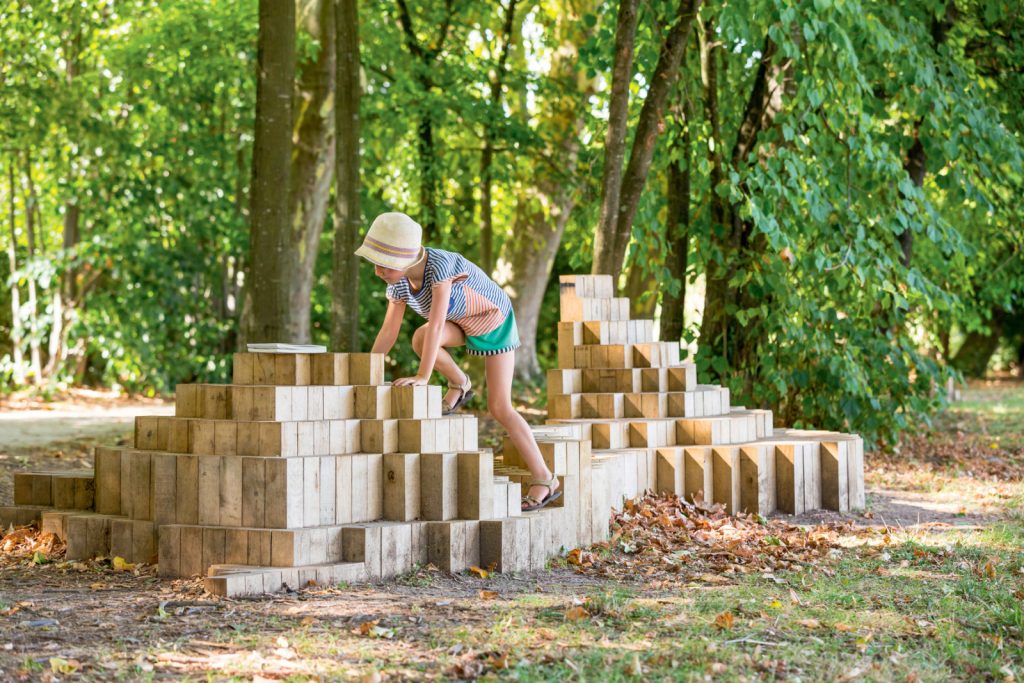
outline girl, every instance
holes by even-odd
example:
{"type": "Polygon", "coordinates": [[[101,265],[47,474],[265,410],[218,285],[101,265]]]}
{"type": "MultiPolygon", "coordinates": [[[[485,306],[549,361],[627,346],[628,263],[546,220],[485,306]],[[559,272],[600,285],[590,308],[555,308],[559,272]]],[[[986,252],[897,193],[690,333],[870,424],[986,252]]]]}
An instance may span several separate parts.
{"type": "Polygon", "coordinates": [[[527,464],[533,478],[522,502],[523,512],[542,508],[560,497],[559,482],[546,465],[527,423],[511,404],[511,392],[515,350],[520,344],[511,302],[507,294],[478,267],[457,253],[421,246],[422,228],[404,213],[393,212],[379,215],[370,227],[362,245],[355,253],[375,264],[375,274],[389,284],[386,293],[389,303],[383,323],[372,348],[373,353],[388,353],[396,341],[406,307],[410,307],[428,322],[417,329],[412,338],[413,351],[420,357],[419,371],[415,376],[396,379],[393,386],[428,384],[434,368],[447,378],[449,388],[443,400],[445,414],[456,413],[473,395],[470,379],[460,369],[446,349],[466,345],[469,354],[484,356],[489,411],[507,430],[511,440],[527,464]]]}

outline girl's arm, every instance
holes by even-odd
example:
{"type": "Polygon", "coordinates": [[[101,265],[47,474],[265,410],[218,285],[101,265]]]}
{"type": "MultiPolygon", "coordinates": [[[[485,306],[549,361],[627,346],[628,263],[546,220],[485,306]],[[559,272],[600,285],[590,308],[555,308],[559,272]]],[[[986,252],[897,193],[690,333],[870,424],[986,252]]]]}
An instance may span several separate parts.
{"type": "Polygon", "coordinates": [[[438,354],[450,301],[452,284],[450,280],[437,283],[432,288],[431,308],[424,338],[419,371],[415,377],[399,378],[392,383],[396,386],[411,385],[423,385],[428,383],[438,354]]]}
{"type": "Polygon", "coordinates": [[[388,353],[391,349],[397,339],[400,329],[406,306],[406,302],[401,302],[389,301],[384,320],[371,350],[372,353],[388,353]]]}

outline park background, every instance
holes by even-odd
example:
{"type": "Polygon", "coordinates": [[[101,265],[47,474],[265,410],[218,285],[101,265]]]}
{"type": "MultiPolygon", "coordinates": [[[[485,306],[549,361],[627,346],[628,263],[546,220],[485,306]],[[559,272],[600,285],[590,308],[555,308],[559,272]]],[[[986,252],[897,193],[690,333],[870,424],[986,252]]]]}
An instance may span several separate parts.
{"type": "MultiPolygon", "coordinates": [[[[31,387],[45,395],[77,383],[166,396],[180,382],[227,380],[231,353],[246,340],[313,342],[338,350],[369,348],[386,306],[381,283],[351,254],[374,215],[403,210],[423,224],[426,244],[462,252],[512,293],[524,343],[517,362],[525,397],[555,360],[558,274],[591,271],[616,273],[637,317],[657,317],[662,339],[681,339],[696,356],[702,380],[730,385],[737,404],[772,407],[781,423],[857,431],[875,443],[925,423],[944,399],[950,374],[1020,369],[1024,352],[1021,176],[1022,51],[1019,7],[1000,1],[890,3],[774,0],[769,2],[397,1],[276,3],[134,0],[130,2],[10,2],[0,11],[1,245],[0,368],[5,393],[31,387]],[[267,67],[258,87],[257,58],[262,49],[267,67]]],[[[404,338],[391,356],[395,372],[408,372],[415,361],[404,338]]]]}
{"type": "MultiPolygon", "coordinates": [[[[0,671],[7,680],[198,678],[382,680],[504,678],[523,680],[1020,680],[1024,653],[1024,337],[1021,209],[1024,18],[1018,3],[1003,0],[921,0],[903,3],[843,0],[362,0],[0,0],[0,260],[0,502],[11,500],[13,471],[89,469],[94,446],[128,443],[134,414],[173,413],[172,392],[180,382],[227,382],[232,354],[248,340],[311,341],[337,350],[368,349],[385,311],[383,285],[351,253],[378,212],[404,210],[424,225],[428,244],[461,252],[487,269],[512,294],[523,337],[515,399],[531,423],[545,419],[544,369],[555,365],[558,274],[595,271],[615,274],[637,317],[655,317],[662,339],[683,341],[704,382],[729,385],[734,403],[774,409],[776,425],[858,431],[875,447],[866,458],[867,510],[758,519],[663,496],[627,500],[611,521],[613,542],[573,550],[536,574],[442,573],[427,565],[383,586],[313,586],[251,602],[205,596],[201,580],[158,581],[154,567],[103,558],[69,562],[54,535],[9,528],[0,539],[0,671]]],[[[392,378],[413,370],[409,323],[390,358],[392,378]]],[[[481,413],[481,443],[500,444],[501,431],[481,413]]]]}

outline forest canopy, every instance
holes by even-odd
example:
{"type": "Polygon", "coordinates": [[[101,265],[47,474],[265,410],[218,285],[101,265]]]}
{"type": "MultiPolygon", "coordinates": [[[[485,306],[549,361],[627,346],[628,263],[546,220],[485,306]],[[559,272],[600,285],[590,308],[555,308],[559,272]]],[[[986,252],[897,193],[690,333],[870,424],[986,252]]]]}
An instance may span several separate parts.
{"type": "MultiPolygon", "coordinates": [[[[654,317],[663,340],[681,340],[695,358],[702,381],[728,384],[737,404],[776,408],[779,423],[858,431],[877,441],[919,425],[940,405],[948,377],[1024,366],[1024,212],[1018,200],[1024,183],[1024,20],[1017,4],[1003,0],[927,0],[905,3],[840,0],[504,0],[483,3],[466,0],[301,0],[282,15],[258,0],[15,1],[0,4],[0,248],[0,372],[5,390],[56,391],[72,382],[168,393],[179,382],[227,380],[231,352],[260,333],[259,316],[279,308],[289,339],[367,350],[383,316],[386,299],[370,267],[351,258],[351,247],[378,213],[400,209],[421,222],[427,244],[461,252],[491,273],[512,295],[524,343],[516,364],[521,381],[539,384],[556,359],[558,274],[594,271],[616,274],[638,317],[654,317]],[[261,262],[266,227],[290,234],[288,262],[261,262]],[[284,184],[253,171],[277,153],[289,170],[284,184]],[[284,279],[289,290],[271,307],[266,292],[284,279]],[[272,87],[292,95],[273,109],[272,87]],[[258,80],[260,54],[272,67],[258,80]]],[[[398,371],[414,361],[409,345],[400,341],[391,359],[398,371]]]]}

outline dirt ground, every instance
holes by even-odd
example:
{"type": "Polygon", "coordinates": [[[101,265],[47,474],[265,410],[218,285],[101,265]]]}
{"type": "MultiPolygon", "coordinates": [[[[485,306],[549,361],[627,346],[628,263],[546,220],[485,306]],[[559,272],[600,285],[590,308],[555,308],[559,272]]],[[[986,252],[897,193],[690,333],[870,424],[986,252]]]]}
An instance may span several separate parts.
{"type": "MultiPolygon", "coordinates": [[[[205,595],[199,580],[160,581],[151,566],[113,572],[108,561],[34,563],[7,562],[0,571],[0,677],[4,680],[108,680],[112,678],[164,679],[181,677],[306,680],[320,666],[308,656],[297,657],[296,638],[331,641],[329,678],[382,681],[367,661],[386,663],[400,650],[402,666],[409,665],[408,678],[464,677],[450,668],[462,656],[459,644],[476,628],[493,628],[497,607],[518,599],[572,605],[581,596],[610,585],[608,580],[582,575],[564,566],[533,575],[476,577],[472,575],[447,576],[429,568],[385,585],[306,590],[253,600],[224,600],[205,595]]],[[[925,471],[909,457],[867,454],[867,468],[875,472],[868,477],[868,510],[859,514],[811,513],[790,521],[805,524],[845,521],[864,527],[941,530],[984,527],[1003,518],[1009,500],[1020,495],[1020,477],[965,476],[949,469],[925,471]]],[[[171,405],[152,401],[110,404],[78,400],[44,410],[37,406],[4,407],[0,415],[0,503],[12,503],[11,471],[29,469],[70,469],[91,466],[90,447],[124,442],[130,432],[132,415],[172,413],[171,405]]],[[[497,445],[499,436],[494,421],[481,418],[482,444],[497,445]]],[[[1024,459],[1016,446],[1006,455],[1016,468],[1024,459]]],[[[387,679],[406,678],[392,668],[387,679]]],[[[979,436],[984,442],[993,438],[987,431],[979,436]]],[[[953,430],[950,440],[962,441],[953,430]]],[[[645,593],[656,600],[657,590],[645,593]]]]}

